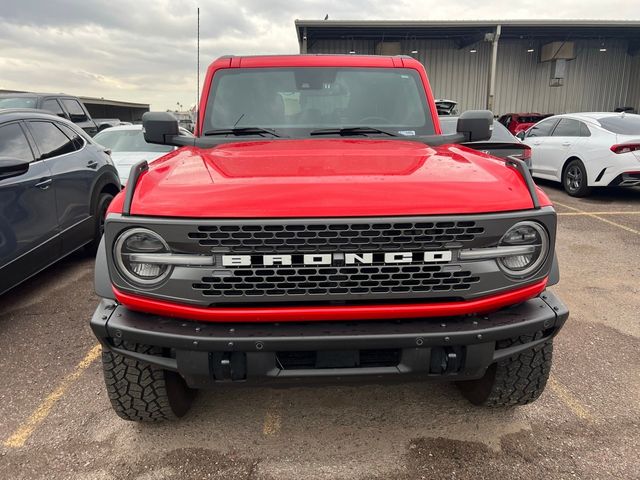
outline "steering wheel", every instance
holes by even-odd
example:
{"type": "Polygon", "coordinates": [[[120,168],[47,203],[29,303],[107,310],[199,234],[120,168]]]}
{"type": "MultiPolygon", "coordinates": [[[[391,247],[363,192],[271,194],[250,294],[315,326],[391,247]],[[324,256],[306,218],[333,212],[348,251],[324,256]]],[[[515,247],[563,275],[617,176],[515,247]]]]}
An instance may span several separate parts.
{"type": "Polygon", "coordinates": [[[372,122],[376,124],[376,121],[383,123],[381,124],[385,124],[387,123],[387,119],[381,117],[373,116],[368,116],[363,118],[362,118],[357,121],[358,124],[362,124],[366,126],[367,124],[372,122]]]}

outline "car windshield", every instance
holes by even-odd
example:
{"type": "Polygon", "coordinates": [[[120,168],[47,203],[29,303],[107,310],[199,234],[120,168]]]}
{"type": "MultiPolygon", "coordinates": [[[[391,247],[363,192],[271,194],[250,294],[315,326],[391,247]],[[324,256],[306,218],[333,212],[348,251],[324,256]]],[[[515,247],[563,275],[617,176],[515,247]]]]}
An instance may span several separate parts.
{"type": "Polygon", "coordinates": [[[114,152],[168,152],[173,150],[173,146],[164,145],[150,144],[145,141],[143,133],[141,129],[124,129],[120,130],[106,130],[99,133],[94,137],[94,141],[114,152]]]}
{"type": "Polygon", "coordinates": [[[36,108],[37,98],[33,97],[0,97],[0,108],[36,108]]]}
{"type": "MultiPolygon", "coordinates": [[[[358,127],[375,127],[401,135],[429,135],[435,133],[419,74],[414,69],[392,68],[344,68],[310,67],[304,68],[262,68],[228,69],[216,71],[208,100],[203,132],[221,129],[256,127],[268,128],[283,136],[306,136],[312,131],[318,129],[358,127]]],[[[365,135],[377,135],[370,132],[365,135]]]]}
{"type": "Polygon", "coordinates": [[[543,115],[531,115],[529,116],[518,116],[518,123],[535,123],[545,118],[547,118],[543,115]]]}
{"type": "Polygon", "coordinates": [[[601,126],[612,133],[624,135],[640,135],[640,115],[628,114],[620,115],[600,118],[598,120],[601,126]]]}

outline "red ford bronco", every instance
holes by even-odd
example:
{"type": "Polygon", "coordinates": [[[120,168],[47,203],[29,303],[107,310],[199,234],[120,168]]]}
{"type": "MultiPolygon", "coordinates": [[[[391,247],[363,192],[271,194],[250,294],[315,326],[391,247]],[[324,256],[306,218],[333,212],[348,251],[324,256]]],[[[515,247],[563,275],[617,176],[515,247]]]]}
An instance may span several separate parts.
{"type": "Polygon", "coordinates": [[[455,381],[471,403],[490,406],[523,405],[536,399],[544,389],[551,368],[552,340],[568,317],[568,309],[546,288],[560,280],[555,253],[556,214],[547,196],[535,186],[524,163],[518,159],[498,159],[458,144],[489,139],[493,118],[489,111],[468,111],[459,116],[456,133],[443,136],[425,69],[408,56],[296,56],[222,57],[208,67],[194,138],[180,136],[176,119],[169,113],[146,113],[143,119],[146,142],[182,147],[149,165],[145,161],[133,167],[128,185],[111,203],[96,264],[96,292],[103,298],[90,324],[103,346],[103,365],[108,394],[115,412],[124,419],[140,421],[175,418],[186,414],[196,390],[227,384],[404,379],[455,381]]]}

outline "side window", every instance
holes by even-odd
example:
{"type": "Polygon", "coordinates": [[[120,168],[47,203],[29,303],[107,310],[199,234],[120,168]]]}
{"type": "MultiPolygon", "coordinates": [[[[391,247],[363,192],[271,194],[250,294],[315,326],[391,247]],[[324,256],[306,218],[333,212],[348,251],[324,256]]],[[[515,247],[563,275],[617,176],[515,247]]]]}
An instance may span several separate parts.
{"type": "Polygon", "coordinates": [[[77,100],[73,99],[62,99],[63,104],[69,114],[72,121],[83,121],[87,120],[87,115],[83,108],[77,100]]]}
{"type": "Polygon", "coordinates": [[[53,98],[43,100],[42,108],[51,112],[54,114],[64,118],[67,118],[62,108],[57,100],[53,98]]]}
{"type": "Polygon", "coordinates": [[[33,154],[27,139],[22,129],[18,123],[13,123],[0,126],[0,157],[6,157],[30,162],[34,160],[33,154]]]}
{"type": "Polygon", "coordinates": [[[66,136],[63,132],[52,123],[41,121],[30,121],[29,126],[33,134],[34,139],[40,152],[40,159],[46,159],[65,154],[70,153],[76,150],[72,140],[66,136]]]}
{"type": "Polygon", "coordinates": [[[580,136],[583,137],[590,137],[591,135],[590,131],[588,127],[585,123],[581,122],[580,123],[580,136]]]}
{"type": "Polygon", "coordinates": [[[526,137],[545,137],[550,136],[551,132],[558,120],[555,119],[548,120],[542,121],[532,127],[526,137]]]}
{"type": "Polygon", "coordinates": [[[558,123],[553,132],[551,136],[558,137],[576,137],[580,136],[580,122],[576,120],[566,118],[562,118],[558,123]]]}
{"type": "Polygon", "coordinates": [[[67,137],[71,138],[74,146],[75,150],[79,150],[84,147],[85,141],[79,133],[69,126],[61,124],[56,124],[66,135],[67,137]]]}

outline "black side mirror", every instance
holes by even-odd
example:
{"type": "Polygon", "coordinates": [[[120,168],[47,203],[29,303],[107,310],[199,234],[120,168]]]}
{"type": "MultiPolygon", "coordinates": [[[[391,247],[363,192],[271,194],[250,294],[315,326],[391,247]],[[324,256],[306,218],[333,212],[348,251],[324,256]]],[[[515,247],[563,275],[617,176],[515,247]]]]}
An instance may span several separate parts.
{"type": "Polygon", "coordinates": [[[492,134],[493,116],[492,112],[488,110],[470,110],[462,113],[458,119],[457,124],[457,132],[465,135],[467,142],[484,141],[489,140],[492,134]]]}
{"type": "Polygon", "coordinates": [[[145,112],[142,117],[143,130],[146,143],[169,145],[175,145],[172,141],[172,137],[176,137],[180,135],[178,120],[171,112],[145,112]]]}
{"type": "Polygon", "coordinates": [[[5,157],[0,157],[0,180],[17,176],[21,175],[27,172],[29,168],[29,162],[13,158],[5,157]]]}
{"type": "Polygon", "coordinates": [[[518,139],[523,140],[525,139],[526,133],[524,130],[521,130],[515,135],[518,139]]]}

